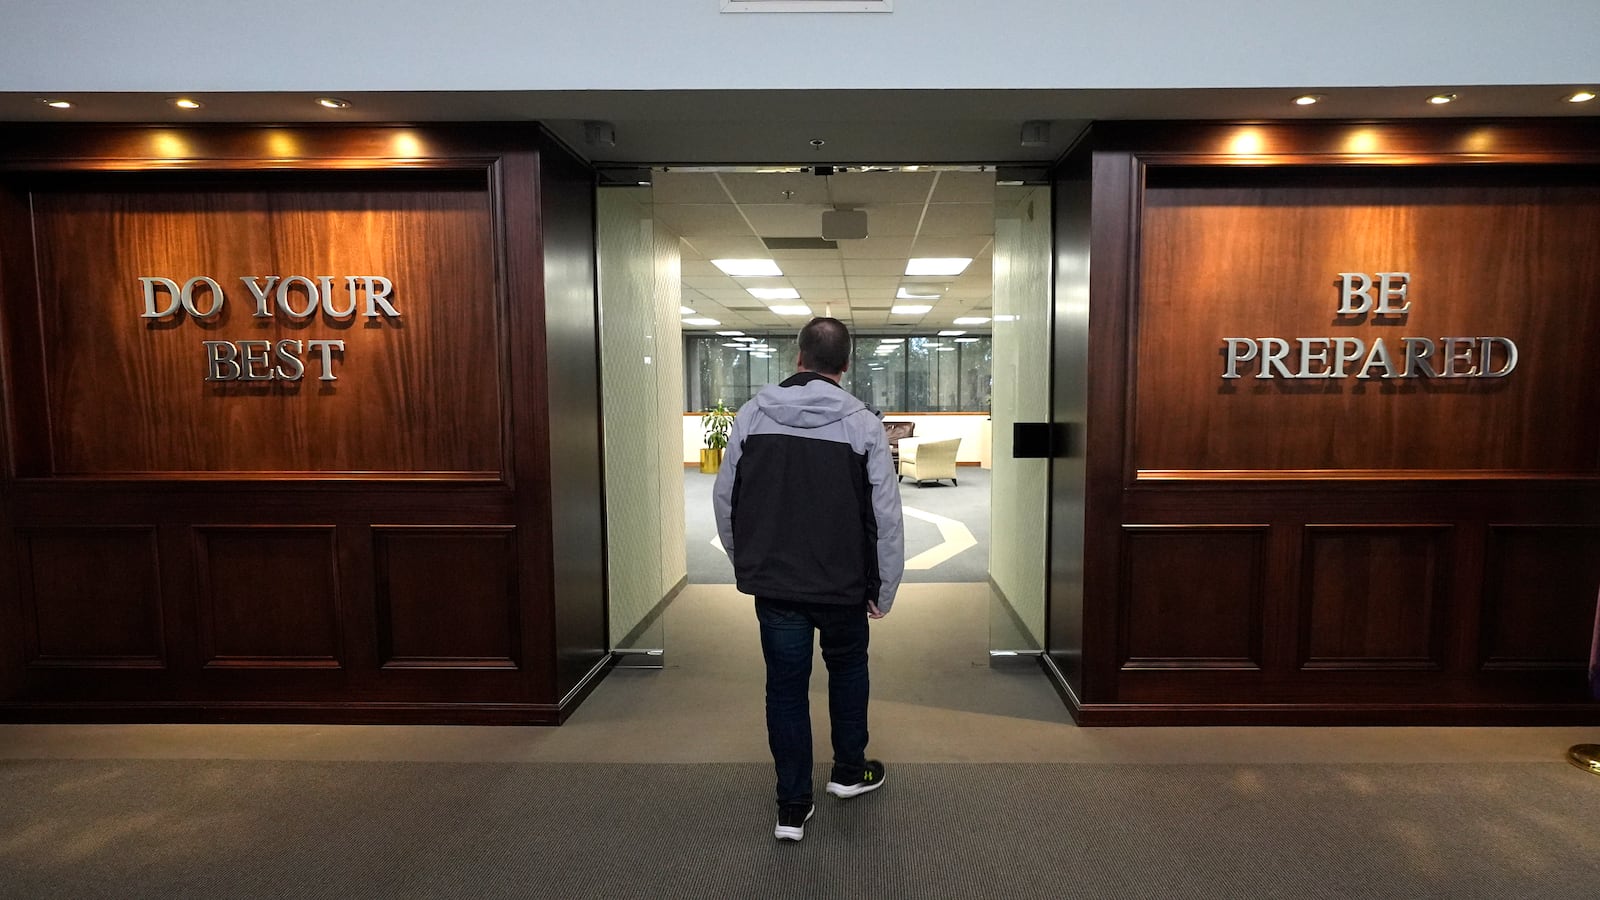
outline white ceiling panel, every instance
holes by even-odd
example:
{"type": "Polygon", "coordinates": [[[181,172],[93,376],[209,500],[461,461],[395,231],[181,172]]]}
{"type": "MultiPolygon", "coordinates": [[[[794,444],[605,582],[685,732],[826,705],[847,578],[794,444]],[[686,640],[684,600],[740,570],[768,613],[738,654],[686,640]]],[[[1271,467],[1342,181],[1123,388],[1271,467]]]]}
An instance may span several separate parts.
{"type": "Polygon", "coordinates": [[[722,182],[735,202],[742,204],[770,204],[784,202],[803,204],[823,205],[829,203],[826,179],[810,173],[750,173],[730,172],[721,174],[722,182]]]}
{"type": "Polygon", "coordinates": [[[716,173],[658,171],[653,174],[651,187],[653,202],[658,204],[689,203],[727,203],[728,199],[716,173]]]}
{"type": "Polygon", "coordinates": [[[716,277],[728,277],[708,260],[683,258],[681,264],[681,275],[686,282],[691,278],[716,277]]]}
{"type": "Polygon", "coordinates": [[[926,199],[934,179],[933,172],[868,172],[836,174],[827,178],[831,201],[836,204],[902,203],[923,203],[926,199]]]}
{"type": "Polygon", "coordinates": [[[796,289],[809,296],[813,292],[830,290],[842,293],[846,287],[844,275],[838,276],[797,276],[787,279],[796,289]]]}
{"type": "Polygon", "coordinates": [[[682,237],[690,239],[707,236],[738,236],[752,234],[749,227],[737,209],[730,204],[665,204],[657,203],[654,210],[655,219],[682,237]]]}
{"type": "Polygon", "coordinates": [[[941,172],[931,200],[935,203],[952,202],[988,202],[993,200],[996,188],[995,177],[992,172],[941,172]]]}
{"type": "Polygon", "coordinates": [[[823,207],[803,204],[761,204],[740,206],[756,234],[765,237],[820,237],[823,207]]]}
{"type": "Polygon", "coordinates": [[[994,208],[992,203],[961,203],[957,204],[930,204],[918,236],[956,236],[993,233],[994,208]]]}
{"type": "Polygon", "coordinates": [[[719,273],[711,276],[683,276],[680,281],[684,286],[698,291],[717,290],[726,290],[737,286],[726,276],[719,273]]]}
{"type": "Polygon", "coordinates": [[[868,217],[868,238],[876,236],[915,236],[918,232],[918,226],[922,219],[924,206],[917,204],[895,204],[881,205],[875,204],[867,207],[868,217]]]}
{"type": "Polygon", "coordinates": [[[914,242],[911,257],[949,258],[953,257],[976,258],[992,243],[992,237],[985,235],[968,235],[964,236],[921,236],[914,242]]]}
{"type": "Polygon", "coordinates": [[[869,237],[863,240],[840,241],[838,253],[843,259],[860,259],[909,258],[911,248],[913,244],[913,237],[872,237],[869,229],[869,237]]]}
{"type": "Polygon", "coordinates": [[[898,277],[903,274],[906,262],[905,258],[892,258],[888,259],[847,259],[843,261],[843,266],[846,277],[863,276],[898,277]]]}
{"type": "Polygon", "coordinates": [[[858,293],[875,292],[892,296],[899,286],[901,279],[897,277],[865,276],[847,276],[846,281],[853,299],[858,293]]]}
{"type": "Polygon", "coordinates": [[[742,237],[729,237],[684,238],[684,241],[693,247],[697,255],[705,259],[744,258],[773,258],[766,247],[756,236],[742,237]]]}
{"type": "Polygon", "coordinates": [[[827,251],[823,253],[815,253],[804,256],[796,255],[786,257],[778,263],[785,275],[796,277],[842,277],[843,272],[841,262],[837,251],[827,251]]]}

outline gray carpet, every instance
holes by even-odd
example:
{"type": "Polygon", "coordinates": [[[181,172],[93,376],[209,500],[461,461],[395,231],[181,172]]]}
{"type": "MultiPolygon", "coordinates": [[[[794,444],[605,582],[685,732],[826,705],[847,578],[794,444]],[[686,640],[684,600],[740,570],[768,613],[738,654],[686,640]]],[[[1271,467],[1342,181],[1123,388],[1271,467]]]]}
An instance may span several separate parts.
{"type": "MultiPolygon", "coordinates": [[[[978,543],[930,569],[906,571],[904,581],[910,583],[970,583],[987,581],[990,532],[990,471],[976,466],[962,466],[958,470],[957,486],[945,481],[919,487],[908,481],[901,484],[902,505],[956,520],[967,526],[978,543]]],[[[710,544],[716,533],[711,504],[711,489],[716,476],[702,474],[696,469],[686,467],[684,477],[688,582],[698,584],[730,584],[734,581],[732,568],[724,553],[710,544]]],[[[905,518],[906,555],[909,559],[943,541],[937,526],[914,517],[905,518]]]]}
{"type": "Polygon", "coordinates": [[[1420,765],[893,765],[882,791],[847,802],[824,797],[803,844],[780,844],[771,838],[769,766],[756,764],[652,765],[121,760],[0,762],[0,895],[9,898],[777,897],[1300,898],[1593,898],[1600,881],[1600,831],[1591,824],[1600,802],[1600,779],[1564,764],[1420,765]]]}

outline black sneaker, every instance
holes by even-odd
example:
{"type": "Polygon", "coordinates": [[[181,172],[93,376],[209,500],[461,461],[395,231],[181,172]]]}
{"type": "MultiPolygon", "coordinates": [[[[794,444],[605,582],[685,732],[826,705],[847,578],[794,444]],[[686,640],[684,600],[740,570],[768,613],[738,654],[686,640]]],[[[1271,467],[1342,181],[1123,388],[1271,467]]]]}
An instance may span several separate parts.
{"type": "Polygon", "coordinates": [[[776,826],[774,832],[775,837],[780,840],[799,841],[803,839],[805,825],[813,815],[815,810],[814,804],[791,804],[780,807],[776,826]]]}
{"type": "Polygon", "coordinates": [[[851,798],[875,790],[883,784],[886,778],[884,764],[876,760],[867,760],[864,769],[848,771],[835,766],[832,777],[825,789],[828,794],[840,798],[851,798]]]}

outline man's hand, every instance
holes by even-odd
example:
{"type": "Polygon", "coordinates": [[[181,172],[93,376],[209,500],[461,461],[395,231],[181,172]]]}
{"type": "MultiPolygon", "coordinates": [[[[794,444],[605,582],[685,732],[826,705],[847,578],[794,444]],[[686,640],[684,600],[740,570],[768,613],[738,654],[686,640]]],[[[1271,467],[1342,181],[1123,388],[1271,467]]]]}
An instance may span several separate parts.
{"type": "Polygon", "coordinates": [[[880,611],[877,605],[874,601],[868,601],[868,615],[870,619],[882,619],[887,613],[880,611]]]}

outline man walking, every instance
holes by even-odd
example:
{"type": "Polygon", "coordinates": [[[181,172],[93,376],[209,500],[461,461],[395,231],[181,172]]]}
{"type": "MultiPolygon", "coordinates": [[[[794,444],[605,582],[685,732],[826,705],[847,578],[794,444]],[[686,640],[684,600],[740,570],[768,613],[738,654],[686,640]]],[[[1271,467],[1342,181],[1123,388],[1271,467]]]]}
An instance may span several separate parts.
{"type": "Polygon", "coordinates": [[[815,809],[812,793],[812,737],[808,695],[813,655],[812,634],[818,633],[827,671],[833,766],[826,792],[845,799],[873,791],[885,782],[884,764],[866,759],[869,621],[889,613],[904,569],[902,510],[884,428],[876,415],[837,383],[849,365],[851,341],[847,327],[836,318],[812,318],[800,333],[797,373],[778,385],[768,385],[739,409],[712,496],[720,538],[734,565],[739,591],[754,596],[766,669],[766,713],[768,737],[776,771],[777,839],[799,841],[815,809]]]}

